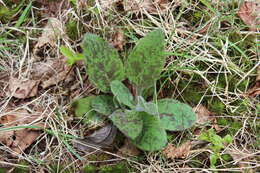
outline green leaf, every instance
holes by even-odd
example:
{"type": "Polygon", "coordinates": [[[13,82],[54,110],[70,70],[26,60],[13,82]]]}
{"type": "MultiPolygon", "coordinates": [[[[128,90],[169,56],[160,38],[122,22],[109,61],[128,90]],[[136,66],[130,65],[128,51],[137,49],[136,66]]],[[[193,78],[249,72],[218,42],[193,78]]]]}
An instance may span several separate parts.
{"type": "Polygon", "coordinates": [[[32,1],[31,1],[22,13],[18,20],[17,21],[14,27],[17,28],[21,26],[24,21],[25,21],[28,14],[32,6],[32,1]]]}
{"type": "Polygon", "coordinates": [[[64,46],[61,46],[60,48],[60,52],[63,53],[61,54],[67,58],[67,62],[69,65],[73,65],[76,61],[81,60],[84,58],[83,54],[77,53],[75,53],[68,48],[64,46]]]}
{"type": "Polygon", "coordinates": [[[138,103],[136,106],[135,110],[141,112],[145,112],[152,115],[158,115],[158,110],[156,104],[155,104],[152,102],[146,102],[144,98],[141,96],[139,96],[137,97],[138,103]]]}
{"type": "Polygon", "coordinates": [[[109,92],[110,88],[110,83],[114,80],[119,80],[119,81],[123,80],[125,76],[123,64],[116,49],[109,45],[109,43],[100,37],[94,34],[88,33],[84,35],[84,39],[81,45],[86,61],[86,71],[89,76],[90,81],[99,89],[104,92],[109,92]]]}
{"type": "Polygon", "coordinates": [[[83,122],[86,124],[95,123],[99,123],[105,120],[101,117],[92,109],[91,105],[91,101],[96,98],[94,97],[96,96],[90,96],[88,97],[82,98],[77,100],[72,103],[72,107],[74,108],[75,114],[76,117],[83,118],[83,122]]]}
{"type": "Polygon", "coordinates": [[[221,157],[223,160],[227,161],[227,162],[232,160],[232,158],[230,154],[222,154],[221,157]]]}
{"type": "Polygon", "coordinates": [[[217,168],[215,167],[217,166],[215,166],[219,157],[217,154],[213,153],[211,154],[210,155],[210,167],[213,169],[217,168]]]}
{"type": "Polygon", "coordinates": [[[108,115],[112,114],[115,110],[116,109],[115,106],[113,99],[113,97],[111,96],[103,95],[99,95],[101,96],[96,96],[95,99],[92,100],[91,103],[92,108],[99,113],[104,115],[108,115]]]}
{"type": "Polygon", "coordinates": [[[164,35],[162,31],[163,30],[158,29],[147,34],[144,38],[140,39],[130,54],[128,58],[127,65],[127,75],[131,83],[135,84],[138,88],[142,88],[142,89],[151,87],[154,83],[159,77],[165,63],[164,44],[164,35]]]}
{"type": "Polygon", "coordinates": [[[226,144],[230,144],[231,143],[233,139],[232,136],[228,135],[227,135],[223,138],[223,142],[226,144]]]}
{"type": "Polygon", "coordinates": [[[114,125],[124,134],[128,137],[134,140],[135,138],[139,136],[142,130],[143,126],[143,122],[142,118],[139,114],[141,113],[139,112],[138,112],[127,110],[124,112],[121,110],[116,110],[109,118],[113,121],[114,125]]]}
{"type": "Polygon", "coordinates": [[[215,130],[211,128],[212,129],[207,130],[206,132],[202,132],[198,138],[200,140],[204,140],[211,143],[210,148],[215,152],[221,152],[219,151],[225,147],[223,144],[223,140],[222,137],[221,137],[215,133],[217,132],[213,131],[215,130]]]}
{"type": "Polygon", "coordinates": [[[22,0],[17,6],[13,8],[9,8],[6,6],[1,5],[0,8],[0,21],[3,23],[5,23],[11,20],[15,13],[16,13],[25,5],[24,0],[22,0]]]}
{"type": "Polygon", "coordinates": [[[75,0],[69,0],[69,2],[70,2],[74,5],[76,6],[77,5],[77,1],[75,0]]]}
{"type": "Polygon", "coordinates": [[[158,101],[158,109],[161,119],[161,123],[163,127],[167,130],[176,131],[180,131],[191,127],[196,121],[196,116],[192,109],[189,105],[185,104],[173,99],[163,99],[158,101]]]}
{"type": "Polygon", "coordinates": [[[133,96],[125,85],[120,82],[121,81],[115,80],[110,83],[111,90],[114,95],[117,99],[119,103],[123,103],[125,105],[130,107],[131,108],[135,107],[134,106],[134,100],[133,96]]]}
{"type": "Polygon", "coordinates": [[[141,112],[138,114],[142,117],[143,121],[143,128],[141,134],[132,142],[139,148],[146,151],[154,151],[159,150],[165,146],[167,142],[167,136],[166,132],[162,126],[161,125],[159,118],[153,115],[150,115],[145,112],[141,112]]]}

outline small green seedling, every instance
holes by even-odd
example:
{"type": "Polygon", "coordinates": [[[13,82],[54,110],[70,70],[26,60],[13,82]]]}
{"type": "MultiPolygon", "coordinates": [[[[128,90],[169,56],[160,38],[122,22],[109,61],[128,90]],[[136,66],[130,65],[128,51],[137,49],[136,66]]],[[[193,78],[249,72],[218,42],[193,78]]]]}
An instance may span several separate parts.
{"type": "Polygon", "coordinates": [[[210,155],[210,167],[214,169],[216,168],[216,166],[217,160],[221,159],[225,156],[221,154],[221,150],[225,148],[226,146],[227,145],[231,143],[233,139],[230,135],[227,135],[223,138],[216,134],[216,132],[212,128],[207,131],[202,133],[201,133],[198,139],[206,141],[210,143],[209,147],[212,151],[212,153],[210,155]]]}
{"type": "Polygon", "coordinates": [[[84,57],[83,55],[79,53],[75,53],[73,52],[68,48],[64,46],[61,46],[60,48],[60,52],[67,58],[67,62],[69,65],[73,65],[76,61],[82,60],[84,57]]]}
{"type": "MultiPolygon", "coordinates": [[[[164,36],[162,30],[155,30],[139,40],[137,44],[128,56],[127,62],[123,64],[118,53],[115,48],[111,47],[108,42],[96,35],[89,33],[85,34],[84,40],[81,45],[85,59],[86,67],[86,71],[92,84],[105,93],[112,93],[114,96],[105,95],[93,96],[88,97],[86,106],[89,110],[105,116],[111,120],[115,126],[135,144],[139,148],[146,151],[152,151],[159,150],[167,144],[167,137],[166,130],[174,131],[178,131],[186,129],[192,126],[196,120],[195,114],[190,106],[173,99],[168,99],[156,100],[148,102],[142,96],[143,91],[153,86],[159,77],[165,63],[166,58],[164,50],[164,36]],[[130,82],[136,89],[134,96],[121,81],[128,78],[130,82]]],[[[93,113],[89,115],[94,116],[93,113]]]]}

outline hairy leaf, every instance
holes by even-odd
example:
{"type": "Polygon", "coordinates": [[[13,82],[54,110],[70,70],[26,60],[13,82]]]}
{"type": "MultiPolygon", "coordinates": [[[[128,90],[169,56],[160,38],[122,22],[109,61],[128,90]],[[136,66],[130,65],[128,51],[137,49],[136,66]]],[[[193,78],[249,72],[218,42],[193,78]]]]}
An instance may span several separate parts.
{"type": "Polygon", "coordinates": [[[115,80],[110,83],[111,89],[112,92],[117,99],[119,103],[123,103],[125,105],[130,107],[131,108],[135,107],[134,106],[134,100],[133,96],[125,85],[120,82],[121,81],[115,80]]]}
{"type": "Polygon", "coordinates": [[[127,63],[127,75],[131,83],[135,84],[139,88],[147,88],[151,87],[154,83],[160,76],[160,74],[165,63],[164,44],[164,36],[162,30],[156,30],[148,34],[143,38],[139,40],[137,44],[129,55],[127,63]]]}
{"type": "Polygon", "coordinates": [[[100,37],[94,34],[88,33],[84,35],[84,39],[81,45],[86,61],[86,71],[89,76],[90,81],[98,88],[102,91],[105,92],[109,92],[110,88],[110,82],[114,80],[118,80],[120,81],[124,79],[124,71],[123,64],[120,58],[116,49],[109,45],[110,44],[100,37]]]}
{"type": "Polygon", "coordinates": [[[143,125],[143,121],[141,116],[139,115],[140,113],[135,111],[131,111],[127,110],[124,112],[121,110],[117,110],[109,117],[121,132],[130,138],[134,140],[135,138],[139,136],[142,130],[143,125]]]}
{"type": "Polygon", "coordinates": [[[156,104],[155,104],[152,102],[146,102],[144,98],[142,96],[138,96],[137,98],[138,100],[138,104],[136,106],[135,110],[141,112],[142,112],[142,111],[152,115],[158,115],[158,110],[156,104]]]}
{"type": "Polygon", "coordinates": [[[79,99],[72,103],[72,107],[74,108],[75,114],[77,117],[82,118],[83,118],[83,122],[86,124],[94,123],[98,123],[104,121],[102,117],[97,114],[98,113],[94,111],[91,106],[91,102],[94,98],[95,100],[95,96],[91,96],[87,97],[79,99]]]}
{"type": "Polygon", "coordinates": [[[142,117],[143,121],[143,128],[141,134],[132,142],[139,148],[146,151],[154,151],[159,150],[165,146],[167,142],[167,135],[165,130],[162,126],[160,122],[159,118],[153,115],[150,115],[145,112],[140,112],[139,116],[140,115],[142,117]]]}
{"type": "Polygon", "coordinates": [[[99,95],[101,96],[97,96],[91,101],[91,105],[93,109],[99,113],[103,114],[104,115],[109,115],[113,113],[116,108],[115,109],[115,105],[113,101],[113,97],[111,96],[103,95],[99,95]]]}
{"type": "Polygon", "coordinates": [[[161,123],[162,125],[166,130],[177,131],[183,130],[188,128],[195,124],[196,120],[196,116],[192,109],[189,105],[185,104],[173,99],[164,99],[158,101],[158,110],[161,117],[161,123]]]}

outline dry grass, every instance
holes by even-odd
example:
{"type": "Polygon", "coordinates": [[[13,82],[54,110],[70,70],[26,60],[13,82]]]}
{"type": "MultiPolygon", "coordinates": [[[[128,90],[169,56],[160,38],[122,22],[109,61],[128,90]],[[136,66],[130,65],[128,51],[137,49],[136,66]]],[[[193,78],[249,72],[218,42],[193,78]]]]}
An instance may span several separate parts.
{"type": "MultiPolygon", "coordinates": [[[[183,132],[169,134],[170,142],[177,146],[187,140],[191,140],[194,145],[188,158],[171,160],[164,157],[161,152],[143,153],[139,159],[122,157],[112,152],[102,151],[106,156],[96,159],[91,158],[91,153],[87,155],[76,151],[72,146],[69,138],[63,135],[81,136],[88,128],[78,123],[72,123],[73,118],[70,105],[76,98],[99,93],[88,82],[84,73],[84,68],[81,64],[73,67],[74,81],[70,83],[60,83],[39,92],[36,97],[21,101],[8,96],[1,97],[0,106],[0,115],[7,105],[15,105],[16,109],[23,108],[29,109],[36,105],[42,107],[49,113],[45,124],[51,128],[41,134],[33,145],[17,158],[9,157],[12,152],[6,145],[0,145],[0,165],[13,169],[25,164],[20,161],[25,161],[31,172],[39,172],[44,170],[48,172],[56,172],[79,172],[84,165],[90,164],[97,165],[115,164],[125,160],[130,166],[132,171],[139,172],[235,172],[248,171],[256,172],[260,170],[259,111],[259,96],[255,98],[248,98],[243,95],[253,84],[256,73],[256,68],[260,65],[259,40],[259,32],[247,31],[246,27],[235,14],[241,2],[227,1],[223,2],[215,1],[209,4],[216,10],[212,12],[199,1],[187,1],[181,0],[170,3],[163,11],[157,7],[157,14],[151,14],[143,7],[136,13],[126,12],[114,7],[102,9],[102,4],[96,0],[93,6],[89,5],[86,9],[73,7],[60,11],[57,16],[64,26],[64,32],[67,36],[58,38],[53,49],[55,56],[51,55],[50,59],[60,57],[59,48],[63,44],[75,51],[81,51],[79,45],[85,32],[92,32],[102,36],[108,40],[116,29],[120,28],[126,37],[126,48],[130,47],[140,37],[152,30],[159,27],[164,31],[167,42],[167,50],[170,54],[161,79],[158,83],[160,87],[158,91],[158,97],[171,97],[185,102],[194,107],[202,103],[211,111],[216,112],[216,118],[223,121],[218,121],[218,126],[222,129],[218,134],[222,137],[228,133],[233,137],[233,141],[218,154],[227,154],[231,151],[231,159],[219,161],[215,168],[209,168],[209,157],[212,152],[207,143],[200,142],[193,133],[196,128],[204,131],[211,126],[197,126],[190,130],[183,132]],[[68,23],[74,21],[76,27],[72,28],[74,39],[68,37],[68,23]],[[208,29],[203,33],[199,32],[208,25],[208,29]],[[67,90],[72,90],[74,94],[69,95],[67,90]],[[233,127],[233,122],[238,126],[234,131],[233,127]],[[237,157],[232,154],[240,152],[237,157]],[[223,123],[224,119],[228,123],[223,123]]],[[[33,7],[22,26],[18,28],[14,27],[15,20],[8,23],[0,23],[0,97],[8,89],[8,76],[16,76],[21,79],[29,78],[34,60],[33,48],[48,18],[40,18],[36,16],[42,9],[33,7]]]]}

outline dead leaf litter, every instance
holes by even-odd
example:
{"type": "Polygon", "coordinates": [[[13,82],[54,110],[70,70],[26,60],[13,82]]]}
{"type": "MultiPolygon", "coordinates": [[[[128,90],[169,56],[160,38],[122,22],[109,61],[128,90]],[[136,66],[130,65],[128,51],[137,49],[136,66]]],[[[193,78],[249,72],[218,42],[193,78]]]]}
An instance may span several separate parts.
{"type": "Polygon", "coordinates": [[[43,119],[50,115],[45,113],[44,112],[40,110],[32,112],[28,112],[27,110],[22,108],[22,109],[15,110],[14,108],[10,108],[3,111],[0,120],[1,129],[0,134],[0,142],[10,148],[13,156],[16,156],[21,153],[33,143],[37,137],[39,137],[41,133],[39,130],[48,126],[44,124],[43,119]],[[30,128],[31,125],[39,127],[40,128],[30,128]],[[29,128],[24,128],[26,126],[29,128]]]}
{"type": "Polygon", "coordinates": [[[110,148],[112,143],[114,142],[115,137],[117,133],[117,128],[114,126],[110,124],[107,125],[97,130],[92,134],[83,138],[84,139],[76,139],[73,141],[74,147],[81,151],[88,152],[89,152],[101,149],[105,149],[110,148]]]}
{"type": "Polygon", "coordinates": [[[237,11],[237,15],[241,18],[244,23],[248,25],[251,31],[256,31],[257,29],[257,25],[260,25],[260,2],[254,1],[244,1],[240,7],[238,13],[237,11]]]}
{"type": "Polygon", "coordinates": [[[164,149],[163,151],[162,151],[166,158],[171,159],[181,158],[185,158],[188,157],[189,154],[192,146],[191,141],[188,141],[184,143],[177,147],[174,147],[173,144],[169,143],[164,149]]]}
{"type": "Polygon", "coordinates": [[[195,112],[197,119],[197,123],[200,124],[206,124],[204,123],[209,122],[213,120],[215,118],[211,115],[213,115],[213,113],[209,111],[206,107],[202,105],[199,105],[193,108],[194,113],[195,112]]]}
{"type": "Polygon", "coordinates": [[[247,91],[246,95],[251,97],[255,97],[259,95],[260,95],[260,64],[257,68],[257,75],[256,77],[254,86],[247,91]]]}

